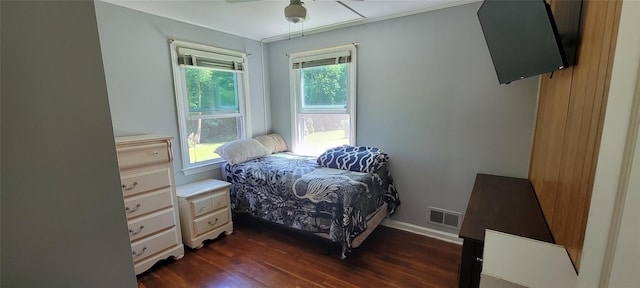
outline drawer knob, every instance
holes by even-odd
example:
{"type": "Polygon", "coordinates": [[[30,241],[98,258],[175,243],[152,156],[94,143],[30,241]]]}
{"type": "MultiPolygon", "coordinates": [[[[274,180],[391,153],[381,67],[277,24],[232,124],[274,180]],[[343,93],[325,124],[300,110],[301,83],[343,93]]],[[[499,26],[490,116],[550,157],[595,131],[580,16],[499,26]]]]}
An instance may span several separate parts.
{"type": "Polygon", "coordinates": [[[142,250],[139,252],[134,251],[136,250],[132,250],[132,253],[133,257],[137,257],[141,255],[146,251],[147,247],[145,245],[142,250]]]}
{"type": "Polygon", "coordinates": [[[128,213],[132,213],[137,211],[141,206],[141,204],[137,203],[139,204],[136,204],[135,208],[133,208],[125,207],[125,211],[128,213]]]}
{"type": "Polygon", "coordinates": [[[209,226],[210,225],[214,225],[218,222],[218,218],[217,217],[213,223],[210,221],[208,221],[209,226]]]}
{"type": "Polygon", "coordinates": [[[476,261],[482,263],[483,262],[483,258],[477,257],[476,256],[476,261]]]}
{"type": "Polygon", "coordinates": [[[138,182],[133,182],[132,185],[126,186],[128,185],[122,185],[122,188],[127,191],[134,189],[138,184],[138,182]]]}
{"type": "Polygon", "coordinates": [[[132,235],[136,235],[140,233],[143,230],[144,226],[145,225],[140,225],[139,229],[136,231],[135,231],[131,229],[129,229],[129,233],[132,235]]]}

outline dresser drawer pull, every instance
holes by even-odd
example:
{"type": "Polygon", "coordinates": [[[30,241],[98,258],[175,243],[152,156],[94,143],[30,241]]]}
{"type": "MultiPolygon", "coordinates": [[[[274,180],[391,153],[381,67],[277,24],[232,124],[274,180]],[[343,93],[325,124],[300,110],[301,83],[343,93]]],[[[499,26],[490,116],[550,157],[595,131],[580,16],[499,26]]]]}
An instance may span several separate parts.
{"type": "Polygon", "coordinates": [[[476,261],[482,263],[483,262],[483,258],[477,257],[476,256],[476,261]]]}
{"type": "Polygon", "coordinates": [[[135,231],[131,229],[129,229],[129,233],[132,235],[136,235],[140,233],[143,230],[144,226],[145,225],[140,225],[139,229],[136,231],[135,231]]]}
{"type": "Polygon", "coordinates": [[[137,211],[141,206],[141,204],[137,203],[139,204],[136,204],[135,208],[132,209],[128,207],[125,207],[125,211],[128,213],[132,213],[137,211]]]}
{"type": "Polygon", "coordinates": [[[141,255],[146,251],[147,247],[146,246],[139,252],[135,252],[137,251],[132,250],[132,255],[135,257],[137,257],[141,255]]]}
{"type": "Polygon", "coordinates": [[[133,184],[128,186],[126,185],[122,185],[122,188],[127,191],[134,189],[138,184],[138,182],[134,182],[133,184]]]}
{"type": "Polygon", "coordinates": [[[214,225],[218,222],[218,218],[217,217],[213,223],[210,221],[206,222],[210,225],[214,225]]]}

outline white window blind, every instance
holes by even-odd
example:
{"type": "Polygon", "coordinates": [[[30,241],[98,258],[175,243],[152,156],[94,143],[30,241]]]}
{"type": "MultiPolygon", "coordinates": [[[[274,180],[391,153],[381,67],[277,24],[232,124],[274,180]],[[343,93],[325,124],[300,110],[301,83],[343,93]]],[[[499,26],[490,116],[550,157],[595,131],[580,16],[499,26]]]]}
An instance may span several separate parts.
{"type": "Polygon", "coordinates": [[[316,55],[304,57],[297,57],[292,59],[292,69],[298,69],[330,65],[346,63],[351,63],[351,51],[338,51],[338,52],[316,55]]]}
{"type": "Polygon", "coordinates": [[[244,59],[241,57],[205,51],[182,47],[177,47],[178,60],[178,64],[182,65],[204,67],[225,70],[240,71],[244,71],[244,59]]]}

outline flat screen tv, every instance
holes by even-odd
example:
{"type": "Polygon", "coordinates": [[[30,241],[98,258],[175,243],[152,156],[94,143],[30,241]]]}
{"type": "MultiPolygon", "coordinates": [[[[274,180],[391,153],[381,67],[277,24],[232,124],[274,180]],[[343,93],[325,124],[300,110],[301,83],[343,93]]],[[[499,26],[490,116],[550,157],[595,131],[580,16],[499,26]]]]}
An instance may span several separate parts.
{"type": "Polygon", "coordinates": [[[569,65],[550,7],[544,0],[485,0],[477,12],[478,17],[494,66],[500,85],[513,81],[562,69],[569,65]]]}

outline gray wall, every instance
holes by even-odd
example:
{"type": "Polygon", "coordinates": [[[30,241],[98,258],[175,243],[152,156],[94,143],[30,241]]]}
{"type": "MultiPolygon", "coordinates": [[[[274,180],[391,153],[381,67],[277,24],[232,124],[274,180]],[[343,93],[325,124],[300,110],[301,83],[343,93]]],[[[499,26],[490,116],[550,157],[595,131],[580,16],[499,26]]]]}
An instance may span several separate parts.
{"type": "Polygon", "coordinates": [[[2,51],[1,160],[2,173],[1,192],[1,267],[1,287],[136,287],[119,178],[117,162],[93,1],[41,1],[35,2],[1,1],[1,17],[2,51]]]}
{"type": "MultiPolygon", "coordinates": [[[[0,201],[2,197],[2,167],[1,163],[2,155],[2,134],[0,129],[0,201]]],[[[1,106],[2,100],[2,88],[1,90],[2,84],[2,72],[1,74],[2,69],[0,68],[0,128],[2,127],[2,104],[1,106]]],[[[2,255],[1,248],[0,249],[0,285],[1,287],[2,279],[2,255]]],[[[0,203],[0,239],[2,239],[2,228],[1,230],[2,224],[2,206],[0,203]]],[[[2,59],[1,54],[2,56],[1,50],[2,44],[1,37],[2,33],[0,28],[0,67],[2,66],[2,59]]],[[[2,16],[1,18],[2,12],[2,3],[0,3],[0,23],[2,23],[2,16]]],[[[1,243],[0,246],[1,247],[1,243]]]]}
{"type": "MultiPolygon", "coordinates": [[[[2,69],[0,68],[0,123],[0,127],[2,127],[1,121],[2,117],[2,104],[1,106],[2,100],[2,93],[1,89],[2,85],[2,72],[1,74],[2,69]]],[[[0,164],[0,199],[2,198],[2,184],[1,186],[2,180],[2,165],[0,164]]],[[[0,239],[2,239],[2,228],[1,230],[2,224],[2,208],[1,210],[2,205],[0,205],[0,239]]],[[[0,162],[1,164],[2,154],[2,134],[0,128],[0,162]]],[[[1,35],[2,33],[0,28],[0,67],[2,66],[2,59],[1,55],[2,55],[1,51],[2,43],[1,39],[2,39],[1,35]]],[[[2,282],[2,261],[0,260],[0,286],[2,282]]],[[[0,2],[0,23],[2,23],[2,16],[1,18],[2,12],[2,5],[0,2]]],[[[0,259],[2,258],[1,248],[0,250],[0,259]]]]}
{"type": "Polygon", "coordinates": [[[251,136],[264,134],[269,128],[268,99],[266,101],[263,87],[262,58],[260,42],[129,9],[103,2],[96,1],[96,9],[101,44],[115,136],[138,134],[161,134],[175,137],[173,142],[175,159],[174,163],[176,183],[180,185],[211,177],[220,178],[220,169],[188,176],[181,173],[182,165],[172,70],[170,59],[169,39],[189,41],[248,53],[249,68],[248,73],[250,84],[250,114],[252,131],[251,136]]]}
{"type": "Polygon", "coordinates": [[[357,144],[380,147],[390,155],[390,166],[403,202],[392,219],[420,226],[442,229],[427,223],[427,205],[461,212],[465,211],[476,173],[481,172],[526,178],[533,127],[537,88],[537,77],[514,82],[508,85],[499,85],[476,15],[480,2],[467,5],[310,35],[300,38],[269,43],[266,56],[268,60],[273,130],[283,135],[290,144],[291,133],[288,59],[284,54],[358,42],[357,113],[357,144]]]}

